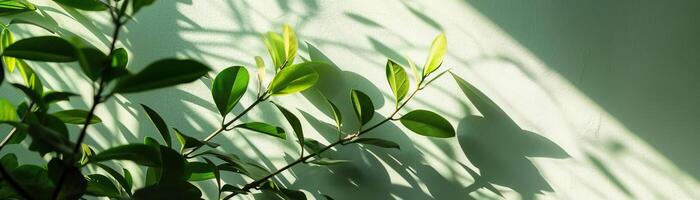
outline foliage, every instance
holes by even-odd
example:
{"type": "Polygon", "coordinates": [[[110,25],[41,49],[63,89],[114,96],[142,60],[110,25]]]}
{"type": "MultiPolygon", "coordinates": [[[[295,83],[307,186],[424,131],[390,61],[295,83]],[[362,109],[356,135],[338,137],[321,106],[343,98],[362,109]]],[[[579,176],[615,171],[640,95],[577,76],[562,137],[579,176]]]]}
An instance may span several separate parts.
{"type": "MultiPolygon", "coordinates": [[[[5,154],[1,160],[0,199],[11,198],[38,199],[79,199],[85,196],[108,197],[118,199],[201,199],[202,193],[192,182],[216,179],[219,197],[225,199],[258,191],[289,199],[306,199],[305,193],[280,186],[271,178],[297,164],[332,165],[350,161],[333,159],[322,153],[332,148],[355,144],[386,148],[400,149],[399,144],[388,139],[365,137],[374,129],[388,122],[399,121],[409,130],[423,136],[438,138],[455,137],[455,130],[448,120],[434,112],[426,110],[412,110],[400,116],[400,112],[415,95],[444,73],[434,74],[442,65],[448,44],[444,34],[438,35],[434,40],[422,70],[409,61],[415,79],[412,83],[403,66],[389,59],[385,67],[388,86],[394,96],[394,110],[382,120],[377,120],[376,109],[371,97],[359,90],[351,90],[349,100],[360,127],[354,132],[344,132],[343,115],[334,102],[326,99],[330,111],[340,136],[337,141],[326,145],[304,136],[302,123],[293,110],[286,109],[282,103],[272,102],[271,97],[300,93],[314,86],[321,76],[314,69],[328,67],[327,63],[306,61],[296,62],[298,46],[297,35],[289,25],[283,26],[282,33],[270,32],[263,35],[263,42],[269,52],[274,76],[265,87],[266,65],[261,57],[255,56],[257,75],[251,77],[248,66],[232,66],[221,71],[213,78],[211,90],[212,98],[221,119],[221,126],[206,138],[194,138],[174,127],[170,127],[157,111],[145,105],[140,106],[160,134],[162,141],[147,137],[143,143],[131,143],[96,151],[83,142],[87,134],[99,134],[88,131],[88,126],[101,126],[102,118],[95,115],[96,108],[116,95],[124,95],[137,92],[147,94],[155,89],[166,88],[198,80],[210,73],[210,68],[201,62],[188,59],[168,58],[153,62],[136,73],[127,68],[129,56],[126,50],[117,46],[120,30],[142,9],[154,3],[154,0],[109,0],[105,3],[97,0],[53,0],[68,9],[107,12],[115,25],[109,50],[105,52],[84,44],[55,35],[24,38],[15,42],[10,25],[3,25],[0,37],[2,84],[10,84],[25,94],[27,100],[17,105],[5,99],[0,99],[0,122],[14,127],[0,145],[0,152],[4,146],[23,142],[28,134],[31,139],[26,150],[49,156],[50,160],[45,166],[18,164],[15,154],[5,154]],[[291,128],[300,150],[300,157],[279,170],[272,171],[232,154],[217,150],[218,144],[209,142],[221,133],[237,129],[262,134],[286,141],[290,132],[270,123],[257,121],[239,122],[241,118],[262,102],[270,102],[278,109],[291,128]],[[77,93],[62,91],[52,91],[42,85],[41,78],[25,60],[39,62],[58,62],[60,67],[79,66],[85,77],[94,87],[92,102],[86,102],[90,107],[86,109],[69,109],[48,113],[49,107],[58,102],[67,101],[77,93]],[[115,168],[110,164],[116,161],[132,162],[147,169],[144,187],[135,188],[132,175],[126,168],[115,168]],[[256,100],[238,113],[232,112],[246,94],[250,79],[257,79],[256,100]],[[235,173],[253,180],[240,186],[221,182],[221,173],[235,173]],[[18,70],[24,83],[7,83],[6,76],[10,76],[18,70]],[[86,174],[86,166],[100,167],[107,174],[86,174]],[[77,140],[72,141],[68,135],[72,125],[78,125],[77,140]],[[172,133],[179,144],[173,144],[172,133]]],[[[37,10],[34,5],[23,0],[0,0],[0,15],[10,15],[37,10]]],[[[483,110],[484,115],[490,115],[493,111],[483,110]]]]}

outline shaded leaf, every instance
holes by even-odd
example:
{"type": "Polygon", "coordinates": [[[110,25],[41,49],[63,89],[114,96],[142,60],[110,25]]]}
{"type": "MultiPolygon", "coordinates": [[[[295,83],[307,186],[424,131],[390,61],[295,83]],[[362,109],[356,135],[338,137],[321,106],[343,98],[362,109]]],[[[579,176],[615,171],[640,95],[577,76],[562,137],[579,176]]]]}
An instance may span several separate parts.
{"type": "Polygon", "coordinates": [[[324,158],[318,158],[314,160],[308,162],[310,163],[318,165],[331,165],[345,163],[352,162],[349,160],[340,160],[327,158],[323,157],[324,158]]]}
{"type": "Polygon", "coordinates": [[[215,148],[219,146],[218,144],[210,142],[207,142],[201,141],[197,139],[186,135],[179,130],[175,128],[173,128],[176,134],[176,138],[180,144],[180,152],[184,152],[184,150],[185,150],[197,147],[204,145],[211,146],[209,147],[215,148]]]}
{"type": "Polygon", "coordinates": [[[134,162],[140,165],[148,166],[157,167],[161,166],[161,161],[159,149],[157,149],[150,145],[144,144],[130,144],[126,145],[120,146],[105,150],[97,154],[91,162],[100,162],[110,160],[129,160],[134,162]]]}
{"type": "Polygon", "coordinates": [[[198,79],[207,73],[210,69],[202,63],[192,60],[164,59],[153,63],[137,74],[125,77],[120,80],[115,87],[114,92],[117,93],[131,93],[173,86],[179,84],[192,82],[198,79]]]}
{"type": "Polygon", "coordinates": [[[402,124],[410,130],[418,134],[431,137],[445,138],[454,137],[455,133],[454,129],[450,123],[446,119],[439,115],[433,112],[425,110],[414,110],[402,116],[400,120],[402,124]]]}
{"type": "Polygon", "coordinates": [[[386,75],[391,89],[395,97],[395,100],[397,107],[400,101],[404,99],[408,92],[410,84],[406,73],[403,67],[391,60],[388,60],[386,66],[386,75]]]}
{"type": "Polygon", "coordinates": [[[19,166],[17,159],[17,156],[13,153],[9,153],[0,158],[0,164],[4,169],[8,171],[12,171],[19,166]]]}
{"type": "Polygon", "coordinates": [[[289,94],[303,91],[315,85],[318,80],[319,76],[317,72],[313,69],[319,65],[327,65],[326,63],[318,62],[306,62],[290,66],[283,69],[276,75],[270,84],[269,90],[272,95],[278,95],[289,94]]]}
{"type": "Polygon", "coordinates": [[[100,11],[107,10],[108,6],[104,3],[98,0],[53,0],[53,1],[65,6],[71,7],[77,9],[89,11],[100,11]]]}
{"type": "Polygon", "coordinates": [[[106,165],[99,163],[96,165],[98,166],[104,170],[113,177],[130,196],[132,195],[131,189],[132,187],[131,183],[124,177],[128,175],[130,178],[130,173],[129,175],[125,168],[124,170],[124,176],[112,168],[106,165]]]}
{"type": "Polygon", "coordinates": [[[241,66],[235,66],[224,69],[215,78],[211,90],[214,101],[221,115],[224,116],[230,112],[244,95],[246,91],[249,81],[249,74],[246,68],[241,66]]]}
{"type": "Polygon", "coordinates": [[[160,184],[167,184],[181,182],[185,182],[189,179],[190,175],[189,171],[187,169],[187,163],[185,159],[181,154],[170,148],[161,145],[160,150],[162,163],[162,167],[160,169],[161,173],[160,177],[160,184]]]}
{"type": "Polygon", "coordinates": [[[43,97],[43,100],[45,104],[49,104],[61,101],[68,101],[69,99],[69,97],[78,96],[77,94],[70,92],[50,91],[46,93],[45,93],[43,97]]]}
{"type": "Polygon", "coordinates": [[[393,148],[400,149],[400,145],[394,142],[382,139],[374,138],[358,138],[358,139],[348,142],[348,144],[354,143],[358,143],[363,144],[370,145],[387,148],[393,148]]]}
{"type": "Polygon", "coordinates": [[[248,122],[250,123],[241,124],[234,127],[235,128],[241,128],[265,134],[285,140],[286,136],[285,132],[282,128],[274,126],[261,122],[248,122]]]}
{"type": "MultiPolygon", "coordinates": [[[[42,167],[34,165],[21,165],[15,169],[11,172],[11,176],[24,188],[31,188],[31,194],[34,198],[39,199],[49,199],[53,191],[52,181],[49,179],[47,170],[42,167]]],[[[3,195],[11,197],[19,198],[20,196],[15,194],[11,188],[7,187],[2,187],[0,190],[0,195],[3,195]]]]}
{"type": "Polygon", "coordinates": [[[357,118],[361,123],[362,126],[371,120],[374,114],[375,110],[374,106],[371,100],[367,95],[360,91],[356,90],[352,90],[351,95],[351,99],[355,113],[355,114],[357,118]]]}
{"type": "Polygon", "coordinates": [[[93,174],[86,177],[87,182],[87,186],[85,194],[94,196],[103,197],[120,197],[120,191],[112,181],[107,177],[103,175],[99,174],[93,174]]]}
{"type": "MultiPolygon", "coordinates": [[[[70,109],[72,110],[65,110],[57,112],[50,114],[56,117],[65,123],[72,124],[77,124],[82,125],[86,121],[89,114],[90,114],[88,111],[75,109],[70,109]]],[[[100,118],[97,116],[93,114],[93,117],[90,119],[89,124],[93,124],[102,122],[100,118]]]]}
{"type": "MultiPolygon", "coordinates": [[[[89,78],[94,81],[101,77],[103,72],[109,65],[109,58],[101,51],[95,48],[91,47],[82,47],[77,49],[78,62],[84,74],[89,78]]],[[[69,1],[76,1],[74,0],[66,0],[69,1]]]]}
{"type": "Polygon", "coordinates": [[[33,114],[29,114],[27,118],[30,123],[27,133],[31,136],[32,140],[28,150],[39,152],[42,156],[47,153],[52,152],[57,152],[65,154],[72,154],[73,143],[68,140],[68,131],[66,125],[59,119],[50,115],[44,115],[42,121],[39,121],[33,114]]]}
{"type": "Polygon", "coordinates": [[[443,61],[444,56],[447,50],[447,43],[445,35],[441,33],[434,39],[430,49],[429,55],[424,66],[423,76],[426,76],[438,69],[441,65],[443,61]]]}
{"type": "Polygon", "coordinates": [[[213,167],[207,163],[201,162],[188,162],[186,166],[189,173],[191,173],[190,177],[189,177],[188,181],[202,181],[211,179],[215,178],[214,170],[215,172],[216,170],[216,166],[213,167]]]}
{"type": "Polygon", "coordinates": [[[177,183],[159,184],[145,187],[137,190],[134,194],[134,199],[139,200],[171,199],[201,199],[202,193],[198,188],[190,183],[186,182],[179,182],[177,183]]]}
{"type": "Polygon", "coordinates": [[[165,122],[158,113],[149,107],[145,105],[141,104],[141,105],[147,114],[147,115],[151,121],[157,129],[167,145],[169,148],[172,144],[172,143],[169,130],[165,122]]]}
{"type": "Polygon", "coordinates": [[[301,147],[303,147],[304,136],[303,131],[301,124],[299,120],[295,115],[285,108],[275,103],[274,105],[278,108],[285,118],[289,123],[292,127],[301,147]]]}
{"type": "Polygon", "coordinates": [[[17,41],[5,49],[2,56],[8,56],[22,59],[49,62],[72,62],[77,60],[78,58],[76,50],[71,43],[59,37],[53,36],[40,36],[38,37],[33,37],[17,41]]]}
{"type": "Polygon", "coordinates": [[[66,164],[58,158],[54,158],[47,164],[48,170],[48,176],[53,182],[56,186],[61,176],[64,176],[64,180],[63,185],[57,195],[57,199],[77,199],[81,197],[86,192],[87,186],[87,181],[81,173],[79,168],[72,165],[66,164]]]}

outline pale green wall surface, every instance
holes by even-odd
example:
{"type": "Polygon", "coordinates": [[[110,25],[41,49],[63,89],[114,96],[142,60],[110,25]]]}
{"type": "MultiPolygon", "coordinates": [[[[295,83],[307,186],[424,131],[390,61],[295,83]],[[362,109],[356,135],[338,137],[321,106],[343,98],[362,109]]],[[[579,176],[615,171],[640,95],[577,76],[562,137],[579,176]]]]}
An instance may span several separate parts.
{"type": "MultiPolygon", "coordinates": [[[[443,66],[473,83],[493,99],[524,129],[538,133],[559,145],[573,157],[566,159],[531,159],[556,192],[536,196],[541,199],[700,199],[698,176],[697,118],[692,114],[700,110],[698,89],[698,38],[697,5],[684,4],[614,3],[605,1],[567,4],[544,1],[525,3],[479,1],[317,0],[292,1],[278,0],[159,0],[136,16],[136,21],[127,25],[119,44],[131,53],[129,68],[136,71],[152,61],[167,57],[193,58],[205,62],[217,71],[233,65],[254,66],[253,56],[260,55],[270,63],[260,35],[269,30],[280,31],[282,23],[294,26],[300,40],[315,47],[302,46],[301,57],[316,59],[323,57],[338,67],[323,72],[319,90],[338,104],[347,116],[346,124],[351,128],[357,124],[350,119],[349,89],[360,89],[372,97],[380,115],[387,116],[393,107],[391,93],[384,76],[384,64],[388,58],[403,62],[403,54],[422,64],[433,37],[442,31],[448,36],[449,52],[443,66]]],[[[399,124],[388,123],[369,135],[399,142],[401,150],[345,146],[330,154],[337,158],[352,160],[349,164],[328,167],[298,166],[276,177],[286,187],[307,191],[307,196],[319,198],[322,193],[341,199],[466,199],[466,187],[474,181],[461,164],[474,168],[463,153],[457,139],[432,139],[413,134],[399,124]]],[[[157,132],[138,104],[148,105],[162,114],[168,124],[196,137],[204,137],[217,128],[220,118],[209,92],[209,80],[201,80],[175,88],[116,97],[97,109],[104,124],[90,127],[87,141],[98,151],[124,143],[142,141],[145,136],[158,137],[157,132]]],[[[37,19],[63,36],[77,35],[101,49],[107,49],[111,27],[107,15],[66,10],[49,0],[37,0],[41,13],[21,17],[37,19]]],[[[274,171],[298,157],[298,148],[292,140],[284,141],[254,133],[231,131],[215,139],[221,148],[274,171]]],[[[445,76],[418,96],[406,109],[430,109],[442,114],[460,131],[464,118],[474,111],[451,77],[445,76]]],[[[306,135],[327,144],[335,139],[331,120],[323,106],[314,105],[316,94],[306,93],[273,98],[304,119],[306,135]]],[[[82,92],[82,99],[60,104],[60,108],[86,108],[91,89],[77,66],[67,67],[54,64],[31,63],[39,73],[49,89],[82,92]]],[[[270,103],[264,103],[242,121],[262,120],[291,129],[270,103]]],[[[4,83],[0,89],[0,96],[19,103],[22,95],[4,83]]],[[[25,28],[17,30],[17,38],[51,34],[38,28],[25,28]]],[[[215,198],[215,182],[198,183],[208,199],[215,198]]],[[[224,175],[226,183],[241,184],[251,181],[235,175],[224,175]]],[[[498,198],[486,189],[471,193],[474,198],[498,198]]],[[[37,162],[42,158],[26,153],[19,156],[23,162],[37,162]]],[[[242,105],[253,102],[255,88],[252,83],[242,105]]],[[[519,199],[518,194],[504,187],[499,187],[508,199],[519,199]]],[[[132,163],[122,162],[139,174],[145,173],[132,163]]],[[[22,148],[14,145],[8,152],[19,152],[22,148]]],[[[137,186],[142,184],[141,176],[134,176],[137,186]]],[[[9,81],[21,80],[15,75],[9,81]]]]}

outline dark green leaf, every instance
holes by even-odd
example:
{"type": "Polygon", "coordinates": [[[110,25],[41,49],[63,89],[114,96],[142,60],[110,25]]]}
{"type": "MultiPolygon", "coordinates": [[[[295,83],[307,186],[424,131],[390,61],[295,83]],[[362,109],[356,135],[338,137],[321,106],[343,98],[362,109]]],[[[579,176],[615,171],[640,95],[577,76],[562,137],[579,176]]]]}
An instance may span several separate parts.
{"type": "Polygon", "coordinates": [[[334,200],[331,196],[323,194],[321,195],[327,200],[334,200]]]}
{"type": "Polygon", "coordinates": [[[274,105],[277,107],[292,127],[301,147],[303,147],[304,136],[303,131],[301,124],[299,120],[295,115],[285,108],[275,103],[274,105]]]}
{"type": "Polygon", "coordinates": [[[342,119],[342,114],[338,108],[333,102],[328,99],[326,99],[330,107],[336,123],[337,129],[340,130],[342,126],[342,122],[343,118],[342,119]]]}
{"type": "MultiPolygon", "coordinates": [[[[50,114],[56,117],[65,123],[72,124],[76,124],[83,125],[89,115],[88,111],[73,109],[69,110],[65,110],[57,112],[50,114]]],[[[93,114],[93,116],[89,122],[89,124],[93,124],[102,122],[101,121],[101,119],[97,116],[93,114]]]]}
{"type": "Polygon", "coordinates": [[[272,95],[280,95],[294,93],[303,91],[313,86],[318,81],[319,75],[314,69],[317,65],[327,65],[326,63],[318,62],[305,62],[299,64],[293,65],[289,67],[283,68],[274,78],[270,84],[269,90],[272,95]]]}
{"type": "Polygon", "coordinates": [[[370,145],[387,148],[393,148],[400,149],[400,146],[396,143],[391,141],[375,138],[358,138],[358,139],[348,142],[348,144],[354,143],[358,143],[363,144],[370,145]]]}
{"type": "Polygon", "coordinates": [[[43,101],[36,92],[29,88],[23,85],[15,83],[12,83],[11,85],[16,88],[23,92],[31,101],[36,102],[38,103],[36,104],[41,104],[43,101]]]}
{"type": "MultiPolygon", "coordinates": [[[[216,180],[217,185],[217,189],[219,189],[220,190],[221,186],[221,176],[220,171],[216,165],[209,159],[205,157],[203,157],[203,158],[209,166],[212,170],[213,169],[214,176],[216,180]]],[[[219,191],[219,196],[220,194],[220,192],[219,191]]]]}
{"type": "Polygon", "coordinates": [[[160,183],[170,183],[185,182],[189,179],[190,175],[189,171],[187,170],[186,161],[184,157],[176,151],[164,146],[160,146],[160,150],[162,162],[162,168],[160,168],[161,174],[160,183]]]}
{"type": "Polygon", "coordinates": [[[446,119],[439,115],[433,112],[425,110],[414,110],[402,116],[400,120],[402,124],[410,130],[418,134],[431,137],[445,138],[454,137],[455,133],[454,129],[450,123],[446,119]]]}
{"type": "Polygon", "coordinates": [[[17,157],[15,154],[11,153],[9,153],[0,158],[0,164],[4,169],[8,171],[12,171],[19,166],[18,164],[17,157]]]}
{"type": "Polygon", "coordinates": [[[33,4],[25,0],[1,0],[0,3],[0,16],[4,16],[21,13],[24,12],[32,11],[36,10],[36,6],[33,4]]]}
{"type": "Polygon", "coordinates": [[[59,37],[53,36],[42,36],[38,37],[35,37],[19,40],[5,49],[2,56],[8,56],[23,59],[50,62],[72,62],[77,60],[78,58],[76,51],[73,45],[67,41],[59,37]]]}
{"type": "Polygon", "coordinates": [[[59,159],[54,157],[48,164],[48,176],[53,182],[56,186],[61,176],[64,176],[63,186],[57,195],[58,199],[77,199],[81,197],[86,191],[87,185],[87,181],[81,173],[79,168],[73,165],[68,165],[59,159]]]}
{"type": "Polygon", "coordinates": [[[45,93],[43,97],[43,100],[45,104],[49,104],[61,101],[68,101],[70,97],[77,96],[79,96],[77,94],[70,92],[48,91],[50,92],[45,93]]]}
{"type": "Polygon", "coordinates": [[[134,75],[125,77],[115,86],[114,93],[131,93],[173,86],[179,84],[195,81],[207,73],[210,69],[203,64],[193,60],[164,59],[153,63],[140,72],[134,75]]]}
{"type": "MultiPolygon", "coordinates": [[[[45,168],[33,165],[23,165],[18,167],[11,172],[11,176],[24,188],[31,188],[31,195],[36,199],[49,199],[53,191],[52,181],[49,179],[47,171],[45,168]]],[[[0,190],[0,194],[11,194],[8,196],[14,197],[18,197],[11,188],[7,187],[2,187],[0,190]]]]}
{"type": "Polygon", "coordinates": [[[202,181],[211,179],[215,178],[214,170],[215,172],[216,170],[216,166],[213,167],[207,163],[201,162],[188,162],[187,165],[187,169],[191,174],[188,180],[189,181],[202,181]]]}
{"type": "Polygon", "coordinates": [[[323,145],[317,141],[309,138],[310,139],[304,139],[304,141],[303,143],[305,148],[306,148],[311,152],[319,154],[323,147],[325,146],[323,145]]]}
{"type": "Polygon", "coordinates": [[[169,147],[173,144],[172,143],[169,130],[165,122],[156,111],[145,105],[141,104],[141,105],[147,114],[147,115],[151,121],[155,126],[164,140],[168,147],[169,147]]]}
{"type": "Polygon", "coordinates": [[[180,151],[180,152],[184,152],[184,150],[185,150],[197,147],[204,145],[211,146],[209,147],[215,148],[219,146],[218,144],[210,142],[207,142],[201,141],[197,139],[186,135],[182,133],[182,132],[175,128],[172,129],[176,132],[176,138],[179,142],[181,144],[180,151]]]}
{"type": "Polygon", "coordinates": [[[71,7],[77,9],[89,11],[100,11],[107,10],[108,6],[104,3],[98,0],[53,0],[53,1],[65,6],[71,7]]]}
{"type": "Polygon", "coordinates": [[[111,58],[111,67],[114,68],[126,68],[126,67],[128,63],[128,55],[127,51],[123,48],[118,48],[113,51],[111,58]]]}
{"type": "Polygon", "coordinates": [[[35,115],[30,114],[27,118],[29,119],[30,125],[27,131],[32,138],[32,142],[29,147],[29,150],[39,152],[42,156],[47,153],[52,152],[57,152],[65,154],[72,154],[73,143],[68,140],[68,131],[66,125],[59,119],[50,115],[44,115],[42,121],[37,120],[35,115]]]}
{"type": "Polygon", "coordinates": [[[397,106],[405,97],[407,95],[410,84],[406,73],[403,67],[391,60],[388,60],[386,66],[386,75],[391,89],[395,97],[395,101],[397,106]]]}
{"type": "Polygon", "coordinates": [[[154,0],[131,0],[132,2],[132,10],[133,14],[132,15],[136,14],[141,9],[146,6],[153,4],[156,1],[154,0]]]}
{"type": "MultiPolygon", "coordinates": [[[[92,47],[83,47],[78,49],[77,53],[78,57],[78,61],[83,72],[87,77],[94,81],[98,79],[106,68],[109,67],[109,58],[101,51],[92,47]]],[[[76,1],[74,0],[66,0],[69,1],[76,1]]]]}
{"type": "Polygon", "coordinates": [[[161,161],[159,149],[157,149],[150,145],[144,144],[129,144],[108,149],[97,154],[91,162],[100,162],[110,160],[129,160],[134,162],[140,165],[148,166],[157,167],[161,166],[161,161]]]}
{"type": "Polygon", "coordinates": [[[104,170],[114,178],[129,195],[131,195],[131,183],[124,177],[127,175],[128,171],[125,169],[125,176],[123,176],[118,172],[112,168],[106,165],[99,163],[97,165],[104,170]]]}
{"type": "Polygon", "coordinates": [[[235,67],[230,67],[220,72],[214,80],[212,87],[212,95],[216,105],[221,115],[224,116],[232,110],[246,92],[249,80],[249,74],[246,68],[241,66],[233,66],[235,67]]]}
{"type": "Polygon", "coordinates": [[[184,199],[188,200],[193,199],[201,199],[202,194],[200,190],[195,186],[190,183],[186,182],[179,182],[175,183],[159,184],[145,187],[137,190],[134,194],[134,200],[155,200],[178,199],[184,199]]]}
{"type": "Polygon", "coordinates": [[[94,174],[86,176],[87,182],[86,194],[89,195],[101,197],[120,197],[120,191],[112,181],[107,177],[103,175],[99,174],[94,174]]]}
{"type": "Polygon", "coordinates": [[[235,128],[241,128],[261,133],[265,134],[285,140],[286,136],[285,132],[282,128],[274,126],[261,122],[248,122],[250,123],[241,124],[234,127],[235,128]]]}
{"type": "Polygon", "coordinates": [[[352,90],[351,95],[351,99],[355,113],[358,119],[361,123],[363,125],[370,121],[374,115],[375,109],[370,97],[360,91],[356,90],[352,90]]]}

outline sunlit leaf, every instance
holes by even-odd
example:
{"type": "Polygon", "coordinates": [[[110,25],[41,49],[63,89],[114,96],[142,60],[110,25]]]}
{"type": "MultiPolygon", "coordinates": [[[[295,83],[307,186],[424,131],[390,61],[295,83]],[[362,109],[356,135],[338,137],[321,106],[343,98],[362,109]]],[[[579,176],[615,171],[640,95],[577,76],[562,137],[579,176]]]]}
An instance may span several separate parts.
{"type": "Polygon", "coordinates": [[[356,117],[361,123],[362,126],[371,120],[374,114],[375,110],[374,106],[371,100],[367,95],[360,91],[356,90],[352,90],[351,95],[351,102],[352,102],[356,117]]]}
{"type": "Polygon", "coordinates": [[[441,33],[434,39],[427,59],[425,65],[424,64],[423,76],[426,76],[438,69],[441,65],[443,61],[444,56],[447,51],[447,43],[446,36],[441,33]]]}
{"type": "Polygon", "coordinates": [[[454,137],[455,133],[454,129],[450,123],[446,119],[439,115],[433,112],[425,110],[414,110],[402,116],[400,120],[401,123],[410,130],[418,134],[431,137],[445,138],[454,137]]]}
{"type": "Polygon", "coordinates": [[[85,194],[93,196],[104,197],[119,197],[120,195],[119,189],[116,186],[109,178],[103,175],[99,174],[91,174],[86,177],[87,182],[87,186],[85,194]]]}
{"type": "MultiPolygon", "coordinates": [[[[20,72],[20,74],[25,82],[25,86],[26,86],[33,91],[37,98],[43,96],[43,85],[41,80],[35,72],[27,63],[22,60],[17,60],[17,66],[20,72]]],[[[32,99],[35,100],[39,100],[38,98],[36,99],[32,99]]]]}
{"type": "Polygon", "coordinates": [[[400,145],[394,142],[382,139],[374,138],[358,138],[358,139],[348,142],[348,144],[355,143],[370,145],[387,148],[393,148],[400,149],[400,145]]]}
{"type": "Polygon", "coordinates": [[[332,112],[338,131],[342,127],[342,123],[343,117],[342,119],[342,114],[338,108],[333,102],[328,99],[326,99],[332,112]]]}
{"type": "Polygon", "coordinates": [[[395,101],[397,106],[405,97],[408,92],[410,84],[406,73],[403,67],[391,60],[388,60],[386,66],[386,75],[391,89],[395,97],[395,101]]]}
{"type": "Polygon", "coordinates": [[[248,122],[250,123],[246,123],[235,126],[235,128],[241,128],[261,133],[275,137],[285,140],[286,139],[286,135],[284,130],[283,129],[279,127],[273,126],[269,124],[261,122],[248,122]]]}
{"type": "Polygon", "coordinates": [[[49,62],[72,62],[77,60],[78,58],[76,50],[72,44],[62,38],[54,36],[41,36],[37,37],[33,37],[17,41],[5,49],[2,56],[8,56],[22,59],[49,62]]]}
{"type": "Polygon", "coordinates": [[[269,32],[263,35],[263,40],[272,60],[276,71],[284,67],[286,58],[285,59],[284,41],[283,36],[277,33],[273,32],[269,32]]]}
{"type": "Polygon", "coordinates": [[[262,92],[263,88],[263,84],[265,76],[265,64],[263,60],[260,56],[255,56],[255,60],[257,68],[258,86],[259,93],[260,92],[262,92]]]}
{"type": "Polygon", "coordinates": [[[5,99],[0,99],[0,121],[19,121],[19,117],[17,116],[17,112],[12,104],[9,100],[5,99]]]}
{"type": "Polygon", "coordinates": [[[318,62],[305,62],[290,66],[283,69],[276,75],[270,84],[269,89],[272,95],[280,95],[294,93],[303,91],[315,85],[318,80],[319,74],[313,69],[319,65],[327,65],[326,63],[318,62]]]}
{"type": "Polygon", "coordinates": [[[298,45],[298,43],[296,35],[293,29],[289,25],[285,25],[284,24],[283,29],[284,51],[287,65],[289,65],[293,64],[293,62],[296,56],[298,45]]]}
{"type": "Polygon", "coordinates": [[[173,86],[179,84],[195,81],[207,73],[210,69],[202,63],[192,60],[165,59],[152,63],[140,72],[136,74],[122,78],[115,87],[114,92],[117,93],[131,93],[173,86]]]}
{"type": "MultiPolygon", "coordinates": [[[[14,38],[13,33],[8,29],[10,28],[5,27],[0,34],[0,51],[4,51],[4,49],[8,47],[13,43],[14,43],[14,38]]],[[[16,59],[12,57],[8,57],[4,56],[3,55],[2,60],[4,62],[4,66],[7,67],[8,70],[11,74],[14,70],[16,65],[16,59]]]]}
{"type": "Polygon", "coordinates": [[[127,51],[123,48],[118,48],[113,51],[111,58],[111,67],[114,68],[126,68],[126,65],[127,67],[129,57],[127,51]]]}
{"type": "Polygon", "coordinates": [[[224,116],[230,112],[244,95],[246,91],[249,81],[249,74],[246,68],[241,66],[233,66],[225,69],[218,74],[214,80],[211,91],[216,105],[221,115],[224,116]]]}
{"type": "MultiPolygon", "coordinates": [[[[50,114],[56,117],[65,123],[72,124],[77,124],[81,125],[84,124],[87,119],[89,115],[89,111],[74,109],[70,109],[72,110],[65,110],[57,112],[50,114]]],[[[97,116],[93,114],[92,118],[90,119],[89,124],[93,124],[102,122],[102,120],[97,116]]]]}
{"type": "Polygon", "coordinates": [[[151,121],[157,129],[167,145],[168,147],[172,146],[172,143],[169,130],[166,123],[158,113],[149,107],[145,105],[141,104],[147,115],[151,121]]]}
{"type": "Polygon", "coordinates": [[[24,12],[32,11],[36,10],[36,6],[33,4],[25,0],[0,0],[0,16],[4,16],[16,14],[24,12]]]}
{"type": "Polygon", "coordinates": [[[130,144],[116,147],[105,150],[97,154],[91,162],[99,162],[111,160],[129,160],[134,162],[140,165],[148,166],[157,167],[161,166],[161,161],[159,149],[157,149],[150,145],[144,144],[130,144]]]}
{"type": "Polygon", "coordinates": [[[215,178],[215,176],[214,172],[217,168],[213,167],[207,163],[201,162],[188,162],[187,165],[187,169],[191,174],[188,180],[189,181],[202,181],[211,179],[215,178]]]}

